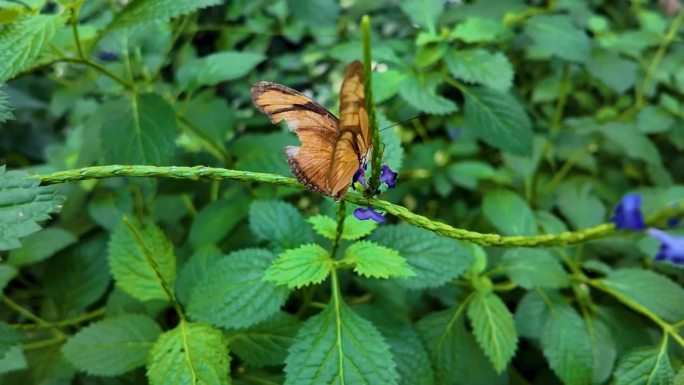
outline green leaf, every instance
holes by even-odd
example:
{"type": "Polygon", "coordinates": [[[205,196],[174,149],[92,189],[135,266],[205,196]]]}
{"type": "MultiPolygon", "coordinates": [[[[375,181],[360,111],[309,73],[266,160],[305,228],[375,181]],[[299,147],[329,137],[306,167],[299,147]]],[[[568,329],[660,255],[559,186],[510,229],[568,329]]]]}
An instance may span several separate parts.
{"type": "Polygon", "coordinates": [[[322,28],[333,28],[338,18],[340,8],[337,2],[333,0],[319,0],[305,1],[287,0],[287,6],[291,13],[296,19],[300,20],[310,28],[314,30],[318,30],[322,28]]]}
{"type": "Polygon", "coordinates": [[[0,67],[0,84],[5,82],[34,63],[39,56],[45,46],[49,44],[56,33],[62,26],[64,22],[62,15],[56,14],[51,15],[43,14],[37,15],[28,15],[0,29],[0,61],[3,63],[0,67]]]}
{"type": "Polygon", "coordinates": [[[510,95],[488,88],[477,87],[475,88],[468,88],[464,91],[465,99],[465,124],[468,130],[474,133],[485,142],[497,148],[519,155],[531,155],[533,135],[531,123],[526,113],[517,100],[510,95]]]}
{"type": "Polygon", "coordinates": [[[305,322],[295,338],[295,343],[290,347],[285,367],[286,377],[285,385],[350,384],[389,385],[398,383],[398,373],[387,344],[373,324],[357,315],[335,296],[323,311],[305,322]]]}
{"type": "Polygon", "coordinates": [[[506,34],[507,30],[501,23],[488,18],[473,17],[469,17],[457,24],[450,34],[450,37],[459,39],[467,43],[484,43],[498,40],[500,37],[506,34]]]}
{"type": "Polygon", "coordinates": [[[450,180],[455,184],[468,189],[475,190],[480,180],[496,179],[497,171],[492,166],[487,163],[478,161],[467,161],[454,162],[448,166],[447,171],[450,180]]]}
{"type": "Polygon", "coordinates": [[[101,252],[106,249],[106,239],[103,235],[83,240],[75,247],[51,259],[48,263],[44,278],[45,288],[48,294],[54,301],[61,314],[67,314],[71,311],[84,309],[99,299],[105,294],[110,282],[110,272],[105,253],[101,252]]]}
{"type": "Polygon", "coordinates": [[[218,244],[234,229],[236,225],[242,221],[247,214],[248,210],[249,200],[247,196],[240,192],[228,197],[218,199],[203,207],[193,219],[191,226],[188,240],[195,250],[199,249],[207,245],[214,245],[218,244]]]}
{"type": "Polygon", "coordinates": [[[18,271],[14,266],[7,264],[0,264],[0,294],[1,296],[4,290],[12,279],[17,275],[18,271]]]}
{"type": "Polygon", "coordinates": [[[177,75],[177,81],[180,88],[184,90],[198,88],[196,87],[214,85],[218,83],[235,79],[245,76],[266,58],[263,54],[250,52],[227,51],[212,54],[204,57],[186,62],[179,69],[177,75]]]}
{"type": "Polygon", "coordinates": [[[127,219],[114,231],[109,242],[108,249],[109,261],[111,270],[118,287],[137,299],[144,301],[156,299],[165,300],[170,300],[163,286],[172,287],[176,276],[176,261],[172,245],[159,227],[152,223],[142,224],[134,219],[127,219]]]}
{"type": "Polygon", "coordinates": [[[287,299],[288,291],[286,287],[279,287],[272,283],[263,281],[262,276],[275,257],[270,251],[262,249],[245,249],[231,253],[214,264],[202,280],[196,284],[187,307],[188,313],[192,318],[225,328],[244,328],[255,324],[266,319],[277,312],[287,299]]]}
{"type": "Polygon", "coordinates": [[[62,198],[57,196],[52,188],[39,185],[39,179],[27,179],[24,171],[11,171],[7,172],[3,164],[0,168],[0,206],[3,210],[0,220],[0,251],[13,249],[21,246],[19,239],[41,230],[37,222],[49,219],[51,214],[60,211],[62,207],[62,198]]]}
{"type": "Polygon", "coordinates": [[[574,62],[585,63],[589,59],[590,49],[590,40],[585,31],[578,28],[572,23],[570,17],[562,15],[536,15],[525,23],[525,33],[530,36],[536,46],[562,59],[574,62]]]}
{"type": "Polygon", "coordinates": [[[514,283],[526,289],[541,288],[558,288],[567,287],[569,283],[568,275],[563,268],[559,261],[551,255],[549,251],[541,249],[518,248],[507,250],[504,254],[501,266],[505,272],[514,283]]]}
{"type": "Polygon", "coordinates": [[[452,101],[442,96],[437,93],[437,86],[441,83],[441,79],[436,76],[431,76],[426,79],[418,77],[414,75],[409,75],[403,79],[399,85],[399,94],[408,104],[417,109],[429,114],[442,115],[457,111],[459,107],[452,101]]]}
{"type": "Polygon", "coordinates": [[[147,367],[147,375],[152,385],[173,384],[206,384],[227,385],[232,382],[228,376],[230,369],[230,359],[226,341],[221,331],[205,324],[193,323],[181,320],[177,327],[161,335],[150,352],[147,367]]]}
{"type": "Polygon", "coordinates": [[[400,82],[404,79],[405,75],[403,72],[392,70],[388,70],[383,72],[373,72],[373,79],[372,88],[374,103],[379,104],[395,96],[398,91],[400,82]]]}
{"type": "Polygon", "coordinates": [[[7,353],[9,352],[11,348],[20,344],[21,340],[21,336],[18,332],[11,328],[5,322],[0,322],[0,359],[5,358],[7,353]]]}
{"type": "Polygon", "coordinates": [[[0,123],[4,124],[9,121],[14,119],[13,109],[8,98],[6,93],[2,90],[2,86],[0,83],[0,123]]]}
{"type": "Polygon", "coordinates": [[[652,165],[661,165],[661,160],[660,153],[658,149],[646,135],[638,131],[637,127],[631,124],[611,123],[602,126],[600,132],[614,144],[618,146],[627,156],[634,159],[641,160],[652,165]]]}
{"type": "Polygon", "coordinates": [[[522,199],[519,195],[511,191],[503,189],[495,189],[486,193],[483,200],[482,209],[485,217],[501,232],[506,235],[533,235],[537,234],[537,225],[535,216],[526,201],[522,199]]]}
{"type": "Polygon", "coordinates": [[[102,105],[97,113],[103,117],[100,129],[101,142],[108,144],[104,146],[106,160],[111,163],[134,164],[151,164],[155,165],[168,163],[175,149],[175,139],[177,130],[175,112],[172,106],[158,94],[147,93],[113,100],[102,105]]]}
{"type": "Polygon", "coordinates": [[[543,328],[548,318],[549,310],[543,298],[535,291],[528,291],[522,298],[518,304],[515,313],[516,330],[521,337],[539,339],[543,328]]]}
{"type": "Polygon", "coordinates": [[[592,185],[580,180],[561,184],[558,191],[557,205],[564,217],[577,229],[582,229],[600,224],[604,221],[606,214],[606,209],[604,204],[595,194],[592,190],[592,185]]]}
{"type": "Polygon", "coordinates": [[[10,252],[8,262],[13,265],[18,267],[39,262],[48,258],[60,251],[75,243],[79,239],[69,231],[56,227],[51,227],[41,231],[30,235],[23,240],[23,246],[10,252]]]}
{"type": "Polygon", "coordinates": [[[606,85],[618,94],[624,93],[635,85],[637,77],[638,65],[635,61],[623,58],[618,54],[614,52],[600,50],[602,51],[593,52],[587,66],[587,70],[592,76],[606,85]]]}
{"type": "Polygon", "coordinates": [[[477,292],[468,305],[468,316],[471,322],[476,340],[484,352],[489,358],[494,366],[495,370],[499,373],[503,372],[514,355],[516,350],[518,340],[513,317],[502,300],[495,294],[491,292],[477,292]]]}
{"type": "Polygon", "coordinates": [[[473,258],[469,248],[458,241],[438,236],[432,232],[405,224],[399,225],[386,225],[379,228],[371,235],[370,240],[387,247],[398,251],[401,256],[406,259],[415,276],[397,280],[401,285],[412,289],[420,289],[438,287],[459,276],[472,264],[473,258]]]}
{"type": "Polygon", "coordinates": [[[660,133],[669,131],[675,122],[675,120],[671,113],[670,113],[661,107],[647,106],[642,109],[638,112],[636,125],[640,133],[660,133]]]}
{"type": "MultiPolygon", "coordinates": [[[[371,221],[363,221],[359,220],[352,215],[347,215],[344,220],[343,229],[341,239],[350,240],[357,240],[371,233],[377,226],[377,222],[371,221]]],[[[317,215],[307,219],[308,222],[312,224],[314,231],[328,239],[334,240],[337,232],[337,223],[333,218],[323,215],[317,215]]]]}
{"type": "Polygon", "coordinates": [[[646,308],[665,320],[672,322],[676,322],[684,319],[684,308],[682,305],[682,298],[684,298],[684,289],[668,278],[652,271],[633,268],[615,270],[601,281],[604,285],[646,308]]]}
{"type": "Polygon", "coordinates": [[[318,245],[314,244],[307,244],[294,249],[289,249],[280,254],[270,267],[266,271],[263,278],[266,281],[274,282],[279,285],[286,285],[290,288],[300,288],[307,285],[320,283],[324,281],[330,273],[334,266],[334,262],[330,257],[329,252],[318,245]]]}
{"type": "MultiPolygon", "coordinates": [[[[334,240],[336,237],[337,226],[337,222],[332,218],[326,215],[317,215],[307,219],[308,222],[312,224],[313,230],[320,235],[328,239],[334,240]]],[[[346,217],[345,220],[346,223],[346,217]]]]}
{"type": "Polygon", "coordinates": [[[223,253],[217,248],[211,245],[207,245],[194,253],[181,269],[175,283],[176,293],[179,301],[185,305],[189,302],[192,291],[197,283],[202,281],[206,275],[219,260],[223,257],[223,253]]]}
{"type": "Polygon", "coordinates": [[[134,314],[129,314],[94,323],[78,332],[63,345],[62,351],[66,359],[76,368],[92,375],[105,376],[118,376],[144,365],[151,348],[161,333],[160,327],[150,317],[134,314]]]}
{"type": "Polygon", "coordinates": [[[380,246],[373,242],[367,241],[359,241],[349,246],[346,250],[342,261],[354,265],[354,271],[358,274],[365,277],[379,278],[400,277],[405,277],[416,276],[404,258],[400,256],[397,251],[386,247],[380,246]]]}
{"type": "Polygon", "coordinates": [[[667,344],[665,344],[661,347],[644,347],[632,350],[623,356],[620,360],[614,374],[615,380],[615,385],[669,385],[674,383],[674,373],[668,357],[667,344]]]}
{"type": "Polygon", "coordinates": [[[313,241],[313,236],[310,229],[304,218],[294,206],[283,201],[267,200],[265,201],[254,201],[251,205],[249,211],[249,217],[250,227],[252,231],[260,240],[267,241],[277,249],[289,249],[313,241]]]}
{"type": "Polygon", "coordinates": [[[491,53],[482,49],[474,49],[470,50],[462,50],[450,51],[446,58],[447,67],[454,78],[462,80],[468,83],[477,83],[498,91],[505,92],[510,89],[513,81],[514,70],[507,57],[502,52],[491,53]]]}
{"type": "Polygon", "coordinates": [[[591,317],[586,321],[589,327],[593,359],[593,375],[592,384],[606,383],[613,371],[616,358],[618,354],[618,341],[610,325],[601,318],[597,317],[591,317]]]}
{"type": "Polygon", "coordinates": [[[258,367],[273,365],[281,365],[284,361],[287,355],[287,350],[294,341],[294,337],[299,329],[301,325],[297,318],[287,313],[279,312],[267,320],[253,326],[245,330],[235,331],[227,335],[232,352],[236,354],[243,360],[249,364],[258,367]]]}
{"type": "Polygon", "coordinates": [[[127,4],[123,10],[117,14],[108,27],[110,29],[127,27],[138,24],[154,21],[166,21],[172,18],[192,13],[202,8],[221,4],[221,0],[133,0],[127,4]]]}
{"type": "Polygon", "coordinates": [[[440,0],[405,0],[399,3],[401,9],[408,18],[410,19],[412,23],[421,27],[434,34],[436,30],[435,24],[444,7],[444,2],[440,0]]]}
{"type": "Polygon", "coordinates": [[[23,369],[27,369],[28,365],[22,349],[20,345],[16,345],[11,347],[7,353],[0,360],[0,374],[23,369]]]}
{"type": "Polygon", "coordinates": [[[583,320],[571,306],[561,303],[554,303],[554,309],[549,312],[549,316],[541,332],[541,343],[543,352],[550,366],[564,384],[573,385],[590,385],[593,376],[591,343],[587,329],[583,320]]]}

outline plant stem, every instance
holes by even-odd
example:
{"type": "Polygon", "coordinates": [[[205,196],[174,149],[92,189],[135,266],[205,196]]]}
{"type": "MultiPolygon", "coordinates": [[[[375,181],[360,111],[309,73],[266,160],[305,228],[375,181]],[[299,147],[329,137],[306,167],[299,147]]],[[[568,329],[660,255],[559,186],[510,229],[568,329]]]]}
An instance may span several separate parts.
{"type": "Polygon", "coordinates": [[[39,323],[31,324],[16,324],[10,325],[13,329],[20,330],[36,330],[60,328],[77,325],[91,320],[99,317],[105,314],[106,309],[103,307],[77,317],[72,318],[55,322],[47,322],[44,324],[39,323]]]}
{"type": "Polygon", "coordinates": [[[344,222],[346,214],[345,208],[346,204],[345,200],[341,200],[338,205],[337,218],[337,222],[336,235],[332,245],[331,254],[330,258],[334,259],[338,249],[343,231],[344,222]]]}

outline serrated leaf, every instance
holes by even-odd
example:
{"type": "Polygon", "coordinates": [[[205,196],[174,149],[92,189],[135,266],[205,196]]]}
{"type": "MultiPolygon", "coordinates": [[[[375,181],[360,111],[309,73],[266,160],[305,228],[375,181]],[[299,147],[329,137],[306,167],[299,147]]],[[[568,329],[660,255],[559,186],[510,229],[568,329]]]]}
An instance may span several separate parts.
{"type": "Polygon", "coordinates": [[[181,385],[185,384],[192,385],[227,385],[231,383],[228,374],[230,370],[230,359],[226,341],[221,331],[208,325],[181,320],[177,327],[161,335],[150,352],[147,368],[147,376],[151,385],[174,384],[181,385]]]}
{"type": "Polygon", "coordinates": [[[192,292],[187,308],[188,313],[192,318],[225,328],[244,328],[255,324],[266,319],[277,312],[287,299],[288,291],[286,287],[277,286],[273,283],[261,280],[266,270],[276,257],[269,251],[262,249],[245,249],[231,253],[214,264],[201,282],[198,282],[192,292]]]}
{"type": "Polygon", "coordinates": [[[335,296],[322,312],[306,321],[295,338],[295,343],[290,347],[285,367],[286,377],[285,385],[352,384],[385,385],[398,384],[398,374],[388,345],[373,324],[357,315],[335,296]]]}
{"type": "Polygon", "coordinates": [[[111,271],[118,287],[137,299],[144,301],[157,299],[164,300],[170,300],[163,286],[172,287],[176,277],[176,261],[172,245],[159,227],[152,223],[142,224],[134,219],[127,219],[113,232],[108,245],[108,252],[111,271]]]}
{"type": "Polygon", "coordinates": [[[474,334],[478,344],[489,358],[498,374],[503,372],[514,355],[517,347],[518,340],[513,317],[502,300],[495,294],[491,292],[478,292],[469,303],[467,313],[472,325],[474,334]]]}
{"type": "Polygon", "coordinates": [[[592,384],[605,383],[611,375],[613,371],[616,359],[618,355],[618,343],[610,325],[602,319],[598,317],[591,317],[588,320],[592,350],[593,362],[593,369],[592,384]]]}
{"type": "Polygon", "coordinates": [[[593,376],[591,342],[584,321],[573,308],[566,304],[555,302],[541,333],[541,346],[549,365],[564,384],[573,385],[581,385],[590,384],[593,376]]]}
{"type": "Polygon", "coordinates": [[[468,43],[492,42],[496,40],[507,32],[506,28],[501,23],[491,19],[476,17],[469,17],[457,24],[450,34],[450,37],[456,38],[468,43]]]}
{"type": "Polygon", "coordinates": [[[3,83],[17,74],[35,62],[44,47],[49,44],[56,33],[62,26],[64,22],[62,15],[56,14],[49,15],[45,14],[27,15],[17,21],[3,27],[0,31],[0,61],[3,63],[0,67],[0,83],[3,83]]]}
{"type": "Polygon", "coordinates": [[[278,257],[266,271],[263,278],[266,281],[274,282],[279,285],[287,285],[288,288],[300,288],[307,285],[320,283],[324,281],[333,269],[334,263],[330,256],[328,251],[315,244],[307,244],[294,249],[290,249],[283,252],[278,257]]]}
{"type": "Polygon", "coordinates": [[[446,56],[446,64],[452,76],[468,83],[475,83],[480,84],[498,91],[504,92],[509,90],[512,84],[514,72],[513,68],[507,57],[502,52],[491,53],[482,49],[474,49],[472,50],[463,50],[451,51],[446,56]]]}
{"type": "Polygon", "coordinates": [[[192,13],[202,8],[220,4],[221,0],[133,0],[127,4],[123,10],[117,14],[108,27],[110,29],[127,27],[132,25],[154,21],[166,21],[172,18],[192,13]]]}
{"type": "Polygon", "coordinates": [[[320,235],[328,239],[334,240],[336,237],[337,226],[337,222],[332,218],[326,215],[318,215],[310,217],[306,220],[312,224],[313,230],[320,235]]]}
{"type": "Polygon", "coordinates": [[[18,332],[11,328],[5,322],[0,322],[0,359],[3,359],[12,347],[19,345],[21,341],[21,336],[18,332]]]}
{"type": "Polygon", "coordinates": [[[219,244],[235,227],[247,214],[248,210],[249,200],[247,196],[241,193],[237,193],[232,196],[218,199],[203,207],[193,219],[190,229],[189,237],[189,241],[193,248],[197,250],[207,245],[212,245],[219,244]]]}
{"type": "Polygon", "coordinates": [[[634,268],[616,270],[600,281],[601,283],[623,295],[654,313],[665,320],[671,322],[677,322],[684,319],[684,308],[682,305],[682,298],[684,298],[684,289],[668,278],[651,271],[634,268]]]}
{"type": "Polygon", "coordinates": [[[0,251],[14,249],[21,246],[19,239],[41,230],[37,222],[49,219],[51,214],[59,211],[62,207],[62,198],[57,196],[52,188],[39,185],[39,179],[27,179],[24,171],[11,171],[7,172],[3,164],[0,168],[0,205],[3,209],[0,215],[0,251]]]}
{"type": "Polygon", "coordinates": [[[440,286],[454,278],[459,277],[474,261],[469,249],[458,241],[438,236],[432,232],[405,224],[393,226],[389,225],[380,227],[371,235],[370,240],[382,245],[398,251],[400,256],[406,259],[416,276],[397,280],[401,285],[412,289],[421,289],[440,286]]]}
{"type": "Polygon", "coordinates": [[[488,144],[503,150],[519,155],[531,155],[533,135],[531,123],[526,113],[517,100],[508,94],[491,89],[479,87],[475,87],[464,90],[465,102],[465,124],[468,129],[488,144]]]}
{"type": "Polygon", "coordinates": [[[73,234],[67,230],[56,227],[51,227],[30,235],[23,239],[23,247],[11,251],[8,260],[10,264],[18,267],[39,262],[45,260],[78,241],[78,238],[73,234]]]}
{"type": "Polygon", "coordinates": [[[528,291],[523,297],[517,305],[514,317],[518,334],[523,337],[538,339],[548,318],[549,310],[543,298],[535,291],[528,291]]]}
{"type": "Polygon", "coordinates": [[[334,27],[340,10],[339,4],[333,0],[315,0],[303,2],[295,0],[287,0],[288,8],[294,17],[300,20],[310,28],[317,30],[321,28],[330,28],[334,27]]]}
{"type": "Polygon", "coordinates": [[[78,369],[93,375],[106,376],[117,376],[130,371],[145,364],[149,351],[161,333],[160,327],[149,317],[136,314],[128,314],[95,323],[81,330],[68,340],[62,347],[62,351],[66,359],[78,369]]]}
{"type": "Polygon", "coordinates": [[[176,292],[179,301],[184,304],[188,304],[193,289],[197,282],[201,282],[214,265],[223,257],[223,252],[210,244],[194,253],[181,269],[175,284],[176,292]]]}
{"type": "Polygon", "coordinates": [[[297,318],[287,313],[282,312],[274,314],[276,315],[268,319],[245,330],[236,331],[228,334],[228,338],[230,342],[231,351],[236,354],[243,360],[249,364],[257,367],[261,367],[271,365],[279,365],[283,363],[287,355],[287,350],[294,341],[294,337],[301,325],[297,318]]]}
{"type": "Polygon", "coordinates": [[[569,16],[561,15],[537,15],[527,21],[525,25],[525,31],[532,39],[537,46],[562,59],[574,62],[585,63],[589,58],[590,40],[585,31],[578,28],[573,24],[569,16]]]}
{"type": "Polygon", "coordinates": [[[158,94],[149,93],[140,95],[134,94],[129,97],[123,97],[103,104],[97,114],[103,117],[100,132],[101,142],[108,144],[104,147],[106,160],[111,163],[132,164],[151,164],[155,165],[168,163],[175,149],[175,140],[177,129],[175,112],[172,106],[158,94]]]}
{"type": "Polygon", "coordinates": [[[457,111],[459,107],[452,101],[442,96],[437,93],[437,87],[442,81],[436,76],[432,76],[425,78],[420,78],[414,75],[409,75],[402,80],[399,84],[399,95],[409,104],[413,107],[421,111],[431,114],[442,115],[457,111]]]}
{"type": "Polygon", "coordinates": [[[568,275],[558,260],[552,256],[550,252],[542,249],[517,248],[508,250],[504,254],[502,264],[503,269],[513,282],[526,289],[531,289],[536,287],[547,288],[558,288],[565,287],[569,285],[568,275]]]}
{"type": "Polygon", "coordinates": [[[369,241],[360,241],[350,245],[346,250],[342,262],[353,264],[355,273],[365,277],[381,278],[400,277],[408,277],[415,276],[415,274],[404,258],[400,256],[396,250],[381,246],[369,241]]]}
{"type": "MultiPolygon", "coordinates": [[[[377,223],[373,221],[363,221],[359,220],[352,215],[349,215],[344,218],[343,231],[340,239],[351,240],[357,240],[371,233],[377,227],[377,223]]],[[[337,223],[333,218],[323,215],[317,215],[307,219],[308,222],[312,224],[314,231],[323,236],[329,239],[334,240],[336,236],[337,227],[337,223]]]]}
{"type": "Polygon", "coordinates": [[[2,84],[0,84],[0,123],[4,124],[6,122],[14,119],[13,109],[11,105],[8,97],[6,93],[2,89],[2,84]]]}
{"type": "Polygon", "coordinates": [[[177,75],[177,81],[180,88],[184,90],[198,88],[196,87],[214,85],[218,83],[243,77],[251,71],[261,62],[266,58],[263,54],[250,52],[239,51],[225,51],[216,53],[197,59],[186,62],[179,69],[177,75]]]}
{"type": "Polygon", "coordinates": [[[281,250],[293,248],[305,243],[312,242],[313,238],[311,231],[304,218],[294,206],[282,201],[269,200],[265,201],[256,201],[251,204],[249,211],[249,221],[252,232],[261,240],[267,241],[277,249],[281,250]]]}
{"type": "Polygon", "coordinates": [[[620,360],[614,374],[615,380],[615,385],[671,385],[674,381],[674,373],[668,357],[667,344],[662,347],[644,347],[632,350],[623,356],[620,360]]]}
{"type": "Polygon", "coordinates": [[[490,191],[485,194],[482,205],[482,210],[486,218],[501,232],[506,235],[533,235],[537,234],[537,226],[536,219],[532,211],[527,202],[514,192],[503,189],[496,189],[490,191]]]}
{"type": "Polygon", "coordinates": [[[400,2],[400,6],[405,15],[410,19],[412,23],[434,33],[436,30],[435,24],[444,7],[444,2],[440,0],[407,0],[400,2]]]}

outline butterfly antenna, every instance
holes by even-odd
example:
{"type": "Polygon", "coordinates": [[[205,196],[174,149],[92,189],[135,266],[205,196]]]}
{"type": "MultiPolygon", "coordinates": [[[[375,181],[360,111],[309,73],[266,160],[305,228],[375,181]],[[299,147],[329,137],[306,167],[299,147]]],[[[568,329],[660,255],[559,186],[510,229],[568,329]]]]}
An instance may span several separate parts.
{"type": "Polygon", "coordinates": [[[400,122],[390,126],[383,128],[379,130],[380,132],[393,127],[406,123],[418,118],[426,116],[426,114],[422,114],[418,115],[400,122]]]}

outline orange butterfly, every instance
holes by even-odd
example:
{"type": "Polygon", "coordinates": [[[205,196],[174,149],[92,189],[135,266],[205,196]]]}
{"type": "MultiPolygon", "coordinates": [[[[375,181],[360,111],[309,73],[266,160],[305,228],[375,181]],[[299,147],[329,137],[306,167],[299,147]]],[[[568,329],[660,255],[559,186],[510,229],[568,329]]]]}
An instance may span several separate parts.
{"type": "Polygon", "coordinates": [[[340,119],[311,99],[299,92],[280,84],[265,81],[254,84],[251,89],[252,100],[256,107],[275,124],[285,119],[291,131],[295,132],[302,143],[300,147],[288,146],[284,149],[291,169],[298,181],[313,191],[328,195],[338,200],[345,195],[354,175],[365,162],[372,144],[365,101],[363,66],[360,61],[354,61],[347,67],[340,93],[340,119]]]}

